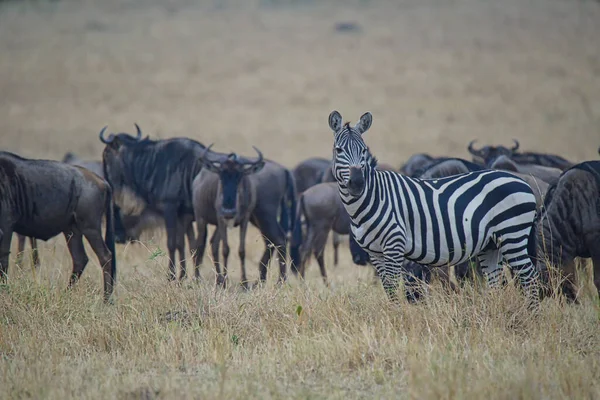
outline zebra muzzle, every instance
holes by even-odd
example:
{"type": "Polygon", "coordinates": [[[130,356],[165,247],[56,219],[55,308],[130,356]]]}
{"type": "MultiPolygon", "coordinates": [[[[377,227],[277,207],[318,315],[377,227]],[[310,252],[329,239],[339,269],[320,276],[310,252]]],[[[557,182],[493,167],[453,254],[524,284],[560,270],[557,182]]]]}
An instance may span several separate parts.
{"type": "Polygon", "coordinates": [[[348,190],[350,194],[355,195],[360,195],[364,189],[365,181],[362,171],[361,167],[350,167],[350,175],[347,184],[348,190]]]}

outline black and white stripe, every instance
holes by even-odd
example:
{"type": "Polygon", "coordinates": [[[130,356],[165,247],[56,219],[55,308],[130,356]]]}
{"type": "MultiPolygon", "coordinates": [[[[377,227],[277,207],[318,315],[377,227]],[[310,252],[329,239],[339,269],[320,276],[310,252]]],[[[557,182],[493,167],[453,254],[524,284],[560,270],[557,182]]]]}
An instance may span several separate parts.
{"type": "Polygon", "coordinates": [[[333,172],[338,184],[341,198],[352,221],[352,231],[358,244],[368,252],[388,294],[395,299],[398,280],[403,274],[402,266],[405,259],[434,266],[455,265],[477,256],[490,285],[495,286],[499,284],[502,272],[502,261],[505,260],[516,274],[528,295],[537,302],[538,296],[537,271],[531,262],[529,240],[536,209],[536,201],[531,187],[523,180],[507,172],[488,170],[467,173],[440,179],[423,180],[410,178],[395,172],[377,170],[376,162],[362,138],[362,134],[369,129],[373,117],[366,112],[356,126],[342,125],[342,116],[335,110],[329,117],[329,124],[335,135],[333,161],[333,172]]]}

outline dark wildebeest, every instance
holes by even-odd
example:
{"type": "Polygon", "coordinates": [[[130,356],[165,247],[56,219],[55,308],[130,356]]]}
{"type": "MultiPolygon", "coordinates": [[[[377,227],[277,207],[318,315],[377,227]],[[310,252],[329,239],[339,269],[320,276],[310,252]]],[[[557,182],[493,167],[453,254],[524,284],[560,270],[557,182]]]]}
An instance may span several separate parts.
{"type": "MultiPolygon", "coordinates": [[[[220,163],[230,161],[233,169],[238,171],[226,177],[228,184],[223,186],[223,195],[219,200],[218,191],[220,184],[219,174],[203,172],[197,176],[193,183],[193,198],[198,229],[198,239],[194,258],[195,266],[195,275],[199,278],[199,268],[202,263],[206,244],[206,224],[218,225],[218,215],[224,208],[220,205],[233,199],[237,204],[236,215],[249,216],[249,221],[261,231],[266,247],[260,262],[259,271],[261,283],[266,280],[267,267],[275,249],[277,253],[280,267],[279,283],[286,280],[287,245],[287,236],[294,228],[291,210],[295,209],[296,199],[294,180],[291,172],[276,162],[261,159],[262,167],[258,164],[254,165],[260,171],[253,171],[252,162],[245,161],[239,156],[217,154],[208,158],[206,162],[220,163]],[[234,185],[238,174],[247,175],[239,184],[234,185]],[[248,173],[244,174],[243,169],[248,169],[248,173]]],[[[213,259],[218,269],[220,236],[216,230],[211,240],[211,248],[213,259]]],[[[242,285],[247,283],[244,269],[245,247],[241,236],[239,254],[242,264],[242,285]]],[[[291,253],[293,263],[298,263],[299,251],[292,246],[291,253]]],[[[225,263],[229,253],[229,247],[224,245],[223,256],[225,263]]],[[[217,283],[224,283],[223,277],[219,278],[220,274],[218,270],[217,283]]],[[[216,172],[221,167],[214,164],[216,172]]]]}
{"type": "Polygon", "coordinates": [[[228,258],[230,250],[227,238],[227,228],[238,227],[240,232],[239,253],[241,269],[241,283],[245,288],[248,284],[245,265],[245,241],[249,221],[256,205],[257,194],[253,182],[249,179],[249,175],[259,172],[265,165],[261,151],[255,148],[259,156],[257,160],[251,160],[238,156],[234,152],[228,155],[215,153],[208,154],[212,145],[206,149],[206,153],[201,157],[203,168],[193,181],[193,199],[195,219],[198,227],[198,246],[195,256],[195,277],[200,278],[199,266],[204,254],[208,224],[216,225],[216,231],[211,241],[213,252],[213,259],[217,272],[217,285],[227,286],[228,258]],[[223,274],[219,265],[218,250],[219,242],[222,242],[223,274]]]}
{"type": "Polygon", "coordinates": [[[519,146],[519,142],[513,138],[515,145],[510,148],[502,146],[485,146],[480,149],[476,149],[472,146],[477,140],[472,140],[468,146],[468,150],[473,156],[473,161],[489,168],[494,161],[503,154],[521,165],[528,164],[538,165],[548,167],[557,168],[561,170],[565,170],[573,165],[573,163],[557,155],[531,152],[526,152],[522,153],[518,152],[519,146]]]}
{"type": "MultiPolygon", "coordinates": [[[[306,240],[302,239],[299,275],[304,279],[306,266],[312,252],[317,260],[324,283],[328,285],[327,275],[325,266],[323,253],[330,230],[340,235],[350,235],[350,219],[342,203],[338,190],[337,183],[331,182],[325,182],[313,186],[300,195],[296,213],[296,224],[300,223],[301,218],[304,217],[307,226],[306,233],[306,240]]],[[[353,260],[358,264],[366,263],[368,256],[366,252],[359,247],[360,252],[353,254],[353,260]]]]}
{"type": "MultiPolygon", "coordinates": [[[[516,173],[519,176],[526,175],[535,177],[542,180],[548,184],[553,184],[557,182],[558,178],[562,172],[561,169],[531,164],[520,164],[509,158],[508,156],[502,155],[497,158],[491,165],[490,168],[493,169],[503,170],[516,173]]],[[[531,185],[531,181],[527,183],[531,185]]]]}
{"type": "Polygon", "coordinates": [[[562,173],[557,183],[549,188],[545,201],[543,210],[538,215],[536,219],[536,227],[538,267],[547,283],[548,279],[546,263],[554,265],[564,274],[565,280],[561,286],[562,291],[569,300],[576,300],[576,292],[574,284],[575,272],[575,258],[593,258],[594,282],[600,296],[600,161],[587,161],[577,164],[562,173]]]}
{"type": "Polygon", "coordinates": [[[60,233],[64,233],[73,263],[73,270],[69,283],[69,288],[79,279],[89,260],[84,249],[83,236],[87,239],[98,258],[103,269],[104,285],[104,298],[107,302],[112,294],[116,279],[116,263],[113,224],[113,203],[111,187],[106,181],[84,168],[68,165],[57,161],[29,159],[7,152],[0,152],[0,229],[3,233],[0,249],[0,276],[4,281],[7,277],[10,245],[13,232],[22,235],[46,241],[60,233]],[[102,237],[101,221],[103,217],[107,219],[104,241],[102,237]]]}
{"type": "Polygon", "coordinates": [[[192,181],[202,168],[200,157],[206,149],[204,145],[192,139],[181,137],[158,140],[152,140],[147,137],[142,139],[141,129],[136,125],[137,133],[135,137],[126,133],[112,134],[105,138],[106,126],[99,133],[100,141],[106,145],[102,156],[104,173],[114,192],[115,202],[120,208],[121,214],[125,216],[139,216],[147,209],[163,218],[167,234],[167,246],[169,254],[169,280],[176,280],[176,263],[175,252],[178,251],[181,268],[179,279],[183,279],[186,274],[185,245],[185,237],[187,233],[190,249],[195,241],[193,227],[192,181]]]}
{"type": "Polygon", "coordinates": [[[300,162],[292,171],[295,181],[297,195],[299,195],[309,188],[323,181],[323,177],[331,165],[331,159],[327,159],[319,157],[313,157],[300,162]]]}

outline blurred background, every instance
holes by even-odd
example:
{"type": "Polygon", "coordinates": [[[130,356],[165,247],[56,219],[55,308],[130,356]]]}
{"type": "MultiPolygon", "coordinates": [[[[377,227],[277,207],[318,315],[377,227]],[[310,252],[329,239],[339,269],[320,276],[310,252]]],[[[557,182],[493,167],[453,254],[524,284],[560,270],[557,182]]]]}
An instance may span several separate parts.
{"type": "Polygon", "coordinates": [[[389,0],[160,0],[40,1],[0,1],[0,148],[29,157],[60,159],[69,150],[87,159],[100,159],[103,147],[96,136],[105,124],[114,132],[135,132],[135,121],[150,138],[188,136],[207,144],[215,142],[215,150],[254,155],[251,145],[256,145],[269,157],[289,167],[310,156],[331,156],[332,135],[327,125],[327,117],[334,108],[353,123],[367,110],[373,112],[374,124],[365,139],[379,160],[398,166],[414,152],[470,158],[465,146],[473,139],[490,144],[511,144],[512,137],[521,141],[521,149],[557,153],[573,161],[598,158],[600,138],[600,2],[579,0],[389,0]]]}

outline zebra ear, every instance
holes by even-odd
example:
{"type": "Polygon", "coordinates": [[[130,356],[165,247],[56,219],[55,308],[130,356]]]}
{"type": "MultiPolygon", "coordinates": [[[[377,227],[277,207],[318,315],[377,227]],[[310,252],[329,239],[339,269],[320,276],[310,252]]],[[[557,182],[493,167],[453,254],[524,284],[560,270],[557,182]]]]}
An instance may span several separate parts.
{"type": "Polygon", "coordinates": [[[366,112],[361,116],[359,121],[355,126],[355,128],[361,135],[369,129],[372,123],[372,115],[370,112],[366,112]]]}
{"type": "Polygon", "coordinates": [[[329,118],[329,125],[332,130],[337,133],[341,128],[342,126],[342,117],[340,113],[336,110],[335,110],[330,113],[329,118]]]}

